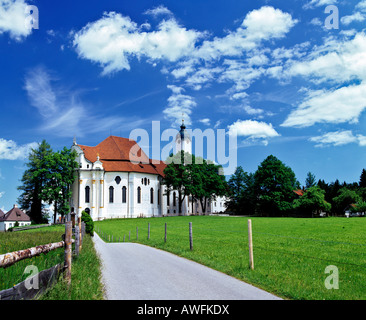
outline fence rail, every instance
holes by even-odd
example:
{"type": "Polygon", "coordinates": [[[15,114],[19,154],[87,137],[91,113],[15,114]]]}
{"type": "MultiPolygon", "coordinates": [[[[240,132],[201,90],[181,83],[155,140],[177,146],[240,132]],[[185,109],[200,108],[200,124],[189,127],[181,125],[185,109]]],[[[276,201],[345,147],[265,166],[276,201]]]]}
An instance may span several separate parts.
{"type": "Polygon", "coordinates": [[[12,288],[0,291],[0,300],[28,300],[34,298],[43,292],[57,280],[60,273],[64,272],[64,278],[70,285],[71,281],[72,253],[72,244],[75,243],[75,254],[78,255],[80,253],[85,232],[85,224],[79,217],[77,225],[74,221],[65,222],[65,233],[62,241],[38,246],[26,249],[0,255],[0,268],[7,268],[22,260],[31,258],[61,248],[65,248],[64,263],[62,264],[58,264],[46,270],[44,270],[31,277],[36,278],[38,284],[37,288],[25,285],[31,281],[28,279],[16,285],[12,288]],[[72,239],[73,231],[77,234],[76,239],[72,239]]]}

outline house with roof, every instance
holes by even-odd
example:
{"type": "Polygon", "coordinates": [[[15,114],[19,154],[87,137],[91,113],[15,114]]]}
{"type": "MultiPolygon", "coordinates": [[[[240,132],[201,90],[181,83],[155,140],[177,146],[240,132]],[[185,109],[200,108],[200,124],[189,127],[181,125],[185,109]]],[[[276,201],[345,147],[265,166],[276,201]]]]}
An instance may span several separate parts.
{"type": "MultiPolygon", "coordinates": [[[[181,212],[178,212],[178,192],[172,191],[166,194],[166,188],[163,184],[164,170],[166,165],[163,161],[153,160],[149,158],[135,141],[125,138],[114,136],[110,136],[96,146],[89,146],[77,144],[75,140],[71,149],[76,151],[79,167],[76,171],[77,176],[72,187],[72,197],[70,203],[73,212],[80,215],[83,210],[89,213],[94,220],[100,220],[114,218],[148,217],[175,214],[185,215],[200,212],[200,204],[186,196],[181,212]]],[[[185,129],[183,122],[181,128],[176,137],[176,151],[184,150],[191,153],[191,139],[185,129]]],[[[212,202],[207,207],[207,213],[225,211],[224,200],[220,198],[216,203],[212,202]]]]}
{"type": "Polygon", "coordinates": [[[0,210],[0,231],[6,231],[10,228],[15,226],[16,222],[18,222],[19,226],[26,226],[31,224],[31,220],[29,216],[24,212],[15,204],[13,208],[5,214],[0,210]]]}

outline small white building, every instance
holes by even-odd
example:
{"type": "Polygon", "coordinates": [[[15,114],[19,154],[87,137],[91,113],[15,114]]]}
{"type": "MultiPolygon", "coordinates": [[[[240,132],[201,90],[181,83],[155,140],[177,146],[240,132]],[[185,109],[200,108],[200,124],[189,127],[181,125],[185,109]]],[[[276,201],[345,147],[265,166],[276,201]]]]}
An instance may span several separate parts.
{"type": "MultiPolygon", "coordinates": [[[[147,217],[180,214],[185,215],[202,212],[201,207],[195,200],[192,204],[190,197],[186,196],[182,208],[182,212],[179,212],[178,193],[173,190],[166,194],[166,188],[163,184],[164,170],[166,166],[164,162],[150,159],[143,151],[135,141],[115,136],[110,136],[96,146],[78,145],[75,140],[71,149],[77,152],[77,160],[79,167],[76,171],[76,178],[72,187],[71,209],[80,216],[83,210],[89,213],[94,220],[99,220],[115,218],[147,217]]],[[[184,150],[191,153],[191,139],[186,131],[183,123],[181,129],[176,138],[176,151],[184,150]]],[[[226,211],[223,206],[224,200],[218,197],[214,205],[214,200],[207,207],[207,213],[226,211]]]]}
{"type": "Polygon", "coordinates": [[[15,226],[15,225],[17,221],[19,226],[26,226],[31,224],[31,220],[29,216],[15,205],[14,206],[10,211],[8,211],[5,215],[0,209],[0,231],[6,231],[10,228],[15,226]]]}

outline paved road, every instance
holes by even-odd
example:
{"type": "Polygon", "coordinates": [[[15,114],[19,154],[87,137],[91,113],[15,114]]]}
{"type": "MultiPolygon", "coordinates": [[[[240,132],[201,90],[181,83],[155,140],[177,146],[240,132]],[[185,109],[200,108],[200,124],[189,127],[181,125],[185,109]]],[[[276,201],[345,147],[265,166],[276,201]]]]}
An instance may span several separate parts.
{"type": "Polygon", "coordinates": [[[100,256],[103,264],[102,271],[103,280],[106,290],[106,298],[110,300],[254,300],[280,299],[275,296],[239,280],[192,261],[161,250],[134,243],[106,243],[95,233],[94,240],[96,249],[100,256]]]}

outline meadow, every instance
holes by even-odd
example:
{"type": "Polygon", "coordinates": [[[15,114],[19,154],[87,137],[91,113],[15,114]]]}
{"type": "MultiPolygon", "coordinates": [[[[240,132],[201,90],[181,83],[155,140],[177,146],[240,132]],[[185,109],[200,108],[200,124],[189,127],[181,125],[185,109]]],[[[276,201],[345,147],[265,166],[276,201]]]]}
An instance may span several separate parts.
{"type": "Polygon", "coordinates": [[[364,269],[366,261],[366,244],[365,240],[366,218],[264,218],[252,217],[254,252],[254,271],[249,268],[247,217],[186,216],[180,217],[121,219],[106,220],[95,223],[95,231],[107,241],[116,241],[136,242],[165,250],[203,264],[261,288],[286,299],[315,300],[355,300],[366,299],[366,273],[364,269]],[[325,273],[328,266],[337,266],[339,280],[337,289],[326,289],[325,282],[327,277],[336,275],[332,273],[325,273]],[[189,222],[193,223],[193,251],[189,246],[189,222]],[[167,223],[167,243],[164,242],[165,223],[167,223]],[[148,239],[148,224],[150,224],[150,239],[148,239]],[[136,229],[138,227],[138,240],[136,229]]]}

